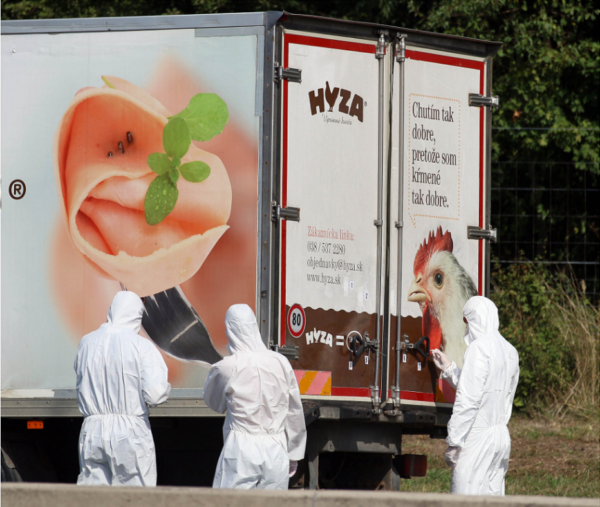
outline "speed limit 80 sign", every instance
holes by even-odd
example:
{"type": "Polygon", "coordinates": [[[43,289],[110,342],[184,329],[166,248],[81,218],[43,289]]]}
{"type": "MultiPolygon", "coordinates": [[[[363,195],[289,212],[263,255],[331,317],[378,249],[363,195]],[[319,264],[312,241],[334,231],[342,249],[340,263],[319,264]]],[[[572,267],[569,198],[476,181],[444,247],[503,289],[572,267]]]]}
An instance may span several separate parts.
{"type": "Polygon", "coordinates": [[[299,338],[303,333],[305,329],[306,323],[306,318],[305,313],[302,307],[298,304],[294,304],[290,309],[288,313],[287,322],[288,329],[291,335],[295,338],[299,338]]]}

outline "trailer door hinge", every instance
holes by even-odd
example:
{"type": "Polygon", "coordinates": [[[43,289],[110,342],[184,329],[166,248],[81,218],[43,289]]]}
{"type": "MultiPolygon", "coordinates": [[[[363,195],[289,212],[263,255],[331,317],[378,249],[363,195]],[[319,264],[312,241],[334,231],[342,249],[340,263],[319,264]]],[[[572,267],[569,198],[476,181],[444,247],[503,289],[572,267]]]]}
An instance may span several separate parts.
{"type": "Polygon", "coordinates": [[[378,42],[377,41],[376,51],[375,55],[377,59],[381,59],[384,58],[385,54],[386,39],[385,38],[385,32],[381,31],[379,35],[378,42]]]}
{"type": "Polygon", "coordinates": [[[371,385],[370,387],[371,395],[371,399],[373,406],[373,415],[377,415],[381,414],[381,403],[379,387],[378,385],[371,385]]]}
{"type": "Polygon", "coordinates": [[[398,34],[396,40],[396,61],[400,63],[405,61],[406,57],[406,34],[398,34]]]}
{"type": "Polygon", "coordinates": [[[468,239],[472,239],[477,240],[484,239],[489,240],[493,242],[497,242],[497,229],[482,229],[476,226],[468,226],[467,231],[468,235],[468,239]]]}
{"type": "Polygon", "coordinates": [[[302,83],[301,77],[302,71],[301,69],[289,68],[284,69],[283,66],[276,65],[274,69],[274,80],[277,82],[281,82],[282,80],[286,80],[290,82],[298,83],[302,83]]]}
{"type": "Polygon", "coordinates": [[[495,96],[487,97],[479,94],[471,93],[469,95],[469,106],[476,107],[487,107],[491,109],[493,108],[498,109],[499,105],[499,97],[495,96]]]}
{"type": "Polygon", "coordinates": [[[275,222],[284,219],[286,220],[300,222],[300,208],[292,207],[286,207],[282,208],[281,206],[274,202],[272,204],[272,221],[275,222]]]}

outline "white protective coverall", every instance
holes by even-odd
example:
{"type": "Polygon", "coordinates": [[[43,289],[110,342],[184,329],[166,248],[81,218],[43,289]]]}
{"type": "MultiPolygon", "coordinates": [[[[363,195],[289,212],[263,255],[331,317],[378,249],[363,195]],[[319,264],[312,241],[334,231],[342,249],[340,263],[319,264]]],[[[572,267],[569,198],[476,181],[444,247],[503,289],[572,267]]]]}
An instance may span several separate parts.
{"type": "Polygon", "coordinates": [[[155,486],[157,478],[154,443],[148,418],[148,406],[155,406],[167,400],[171,387],[167,380],[167,367],[161,355],[153,343],[137,334],[141,327],[143,303],[135,293],[122,291],[116,294],[108,313],[107,322],[97,330],[83,337],[80,343],[74,365],[77,376],[77,396],[79,409],[84,416],[79,442],[80,473],[77,483],[84,485],[128,485],[155,486]]]}
{"type": "Polygon", "coordinates": [[[458,449],[458,456],[452,473],[451,492],[458,494],[487,495],[504,495],[505,481],[511,447],[510,437],[507,425],[511,417],[512,407],[519,376],[519,360],[517,350],[503,338],[499,331],[498,311],[494,303],[485,297],[475,296],[468,300],[463,310],[468,326],[465,338],[468,347],[465,353],[463,368],[460,374],[453,413],[448,425],[448,436],[446,441],[450,447],[458,449]]]}
{"type": "Polygon", "coordinates": [[[252,489],[288,489],[290,462],[303,459],[306,445],[306,429],[298,384],[289,361],[281,354],[268,350],[262,341],[253,311],[246,305],[234,305],[228,311],[225,318],[226,332],[229,342],[228,348],[231,355],[216,363],[211,369],[205,385],[204,400],[210,408],[220,413],[227,412],[223,430],[224,446],[218,462],[213,484],[213,488],[252,489]]]}

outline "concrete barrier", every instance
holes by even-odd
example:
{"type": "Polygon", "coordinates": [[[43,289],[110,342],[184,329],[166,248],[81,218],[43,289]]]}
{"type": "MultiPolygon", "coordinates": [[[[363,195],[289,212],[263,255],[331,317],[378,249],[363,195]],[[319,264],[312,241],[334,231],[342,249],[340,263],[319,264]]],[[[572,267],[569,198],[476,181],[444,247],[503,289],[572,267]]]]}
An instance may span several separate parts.
{"type": "Polygon", "coordinates": [[[1,507],[283,507],[481,507],[600,507],[600,499],[583,499],[531,496],[481,497],[456,496],[447,494],[347,491],[310,491],[306,490],[286,491],[265,491],[215,490],[207,488],[172,487],[143,488],[121,487],[97,487],[60,484],[1,483],[1,507]]]}

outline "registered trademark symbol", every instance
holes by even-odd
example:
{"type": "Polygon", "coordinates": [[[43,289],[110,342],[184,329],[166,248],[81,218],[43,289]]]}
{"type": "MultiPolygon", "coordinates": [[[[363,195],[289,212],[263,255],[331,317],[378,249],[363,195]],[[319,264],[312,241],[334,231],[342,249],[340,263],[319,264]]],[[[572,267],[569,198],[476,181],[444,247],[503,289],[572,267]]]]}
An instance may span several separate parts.
{"type": "Polygon", "coordinates": [[[9,194],[13,199],[18,200],[23,198],[26,192],[26,187],[25,183],[21,180],[17,179],[12,181],[9,186],[9,194]]]}

